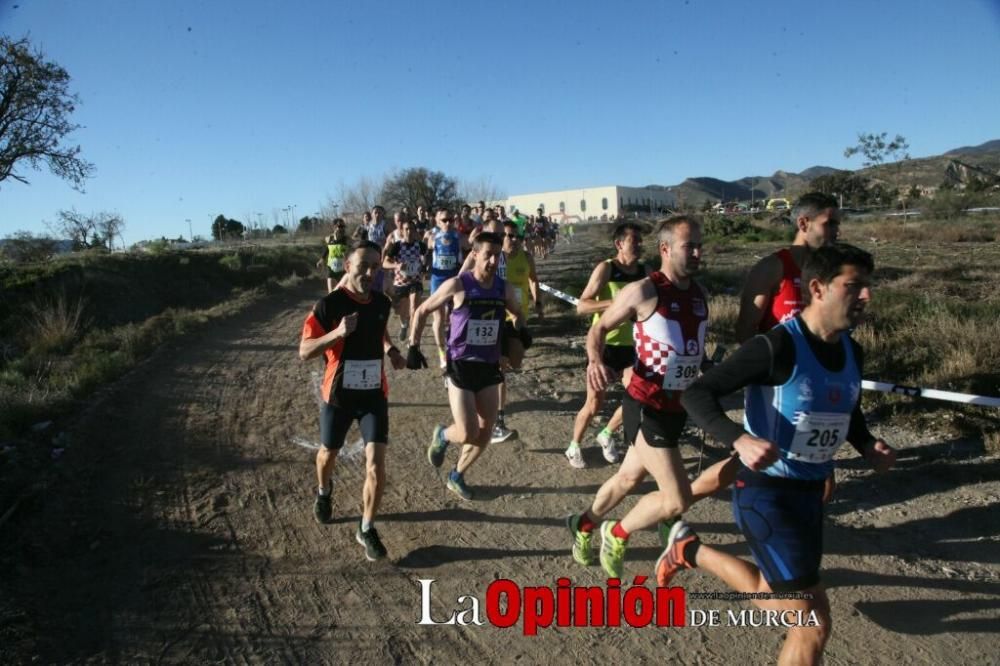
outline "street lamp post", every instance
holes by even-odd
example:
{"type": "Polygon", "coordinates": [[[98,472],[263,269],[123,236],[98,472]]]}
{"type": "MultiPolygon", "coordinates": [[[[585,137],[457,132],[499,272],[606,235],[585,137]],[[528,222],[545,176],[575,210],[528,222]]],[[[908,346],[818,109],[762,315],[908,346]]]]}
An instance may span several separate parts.
{"type": "Polygon", "coordinates": [[[189,242],[193,242],[193,233],[191,223],[191,219],[187,217],[186,221],[189,228],[189,236],[188,240],[189,242]]]}

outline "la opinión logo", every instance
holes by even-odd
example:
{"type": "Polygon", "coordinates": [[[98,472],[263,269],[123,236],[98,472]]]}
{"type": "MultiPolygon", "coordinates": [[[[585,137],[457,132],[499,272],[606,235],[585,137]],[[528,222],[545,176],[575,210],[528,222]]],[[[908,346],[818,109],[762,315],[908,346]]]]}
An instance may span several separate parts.
{"type": "Polygon", "coordinates": [[[618,578],[607,579],[607,586],[573,586],[570,578],[558,578],[555,587],[543,586],[521,587],[510,579],[496,579],[487,587],[484,602],[474,595],[462,595],[457,598],[454,609],[448,617],[432,617],[432,595],[435,579],[418,579],[421,591],[421,615],[417,624],[424,625],[484,626],[483,611],[487,622],[496,627],[509,628],[521,621],[523,635],[536,636],[539,628],[558,627],[616,627],[624,625],[639,628],[652,625],[659,627],[686,626],[686,593],[683,587],[659,587],[652,589],[643,586],[648,577],[638,575],[624,592],[618,578]]]}

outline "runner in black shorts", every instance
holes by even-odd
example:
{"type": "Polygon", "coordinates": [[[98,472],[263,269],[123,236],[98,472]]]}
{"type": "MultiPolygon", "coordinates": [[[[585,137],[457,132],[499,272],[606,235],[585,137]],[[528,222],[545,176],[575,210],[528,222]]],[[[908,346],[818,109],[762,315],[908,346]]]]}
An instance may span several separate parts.
{"type": "Polygon", "coordinates": [[[380,267],[380,247],[369,241],[359,241],[346,256],[344,283],[317,303],[304,323],[299,350],[300,359],[306,360],[323,356],[325,361],[320,420],[321,446],[316,457],[318,492],[314,506],[315,519],[321,523],[330,523],[332,516],[332,478],[337,454],[342,447],[348,430],[354,421],[358,421],[365,444],[366,466],[362,515],[354,538],[364,547],[368,561],[386,557],[386,550],[373,524],[386,483],[385,454],[388,438],[387,386],[382,359],[387,354],[394,368],[403,369],[405,360],[390,339],[386,327],[391,306],[388,297],[381,293],[371,291],[372,283],[380,267]]]}
{"type": "MultiPolygon", "coordinates": [[[[601,315],[610,305],[614,297],[628,284],[646,278],[647,271],[641,261],[642,228],[634,223],[624,223],[615,227],[613,241],[616,252],[614,257],[600,262],[594,269],[577,306],[577,314],[592,316],[592,327],[596,325],[601,315]]],[[[607,366],[622,374],[622,385],[628,384],[635,355],[632,334],[632,322],[626,321],[606,334],[602,359],[607,366]]],[[[587,382],[587,395],[585,403],[575,417],[572,438],[565,452],[570,465],[575,468],[586,468],[581,448],[585,433],[594,417],[599,414],[604,402],[606,391],[597,391],[587,382]]],[[[622,412],[620,406],[612,415],[606,427],[601,430],[596,437],[604,458],[608,463],[618,463],[621,458],[621,452],[612,435],[622,422],[622,412]]]]}
{"type": "Polygon", "coordinates": [[[485,232],[478,235],[473,243],[474,264],[472,270],[446,280],[416,311],[410,337],[409,367],[416,367],[425,362],[419,351],[420,338],[428,315],[444,308],[449,302],[452,306],[446,362],[449,400],[454,421],[449,427],[439,425],[434,430],[427,454],[429,462],[436,467],[443,465],[448,445],[453,442],[462,446],[455,468],[448,475],[447,488],[464,499],[471,500],[474,494],[465,481],[464,474],[490,443],[499,405],[499,386],[502,381],[500,369],[500,334],[507,310],[513,314],[516,328],[522,328],[522,314],[512,287],[496,274],[501,248],[500,238],[493,233],[485,232]]]}
{"type": "Polygon", "coordinates": [[[382,267],[393,272],[393,284],[396,303],[396,310],[401,322],[400,339],[405,340],[408,336],[408,328],[410,317],[419,305],[423,292],[424,256],[427,250],[426,244],[418,238],[415,224],[407,219],[401,222],[401,239],[388,245],[382,267]]]}
{"type": "Polygon", "coordinates": [[[587,511],[570,517],[568,522],[574,541],[572,552],[574,560],[583,565],[592,564],[591,540],[596,524],[649,474],[656,482],[657,490],[643,496],[621,521],[607,520],[601,526],[600,564],[609,577],[622,577],[628,537],[637,530],[654,526],[681,514],[690,502],[691,489],[677,445],[685,416],[679,397],[696,376],[704,360],[704,342],[708,321],[708,296],[693,277],[700,267],[701,225],[692,218],[681,216],[663,221],[657,233],[662,270],[622,288],[587,336],[588,380],[595,390],[603,390],[617,375],[601,361],[606,333],[624,322],[636,322],[632,334],[637,357],[623,406],[628,451],[617,472],[601,486],[587,511]]]}

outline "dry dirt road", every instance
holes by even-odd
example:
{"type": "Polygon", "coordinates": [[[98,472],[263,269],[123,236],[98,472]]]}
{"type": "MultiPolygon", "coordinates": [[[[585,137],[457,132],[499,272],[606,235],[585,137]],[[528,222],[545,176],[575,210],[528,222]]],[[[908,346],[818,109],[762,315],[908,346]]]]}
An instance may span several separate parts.
{"type": "MultiPolygon", "coordinates": [[[[596,663],[771,663],[784,636],[779,627],[543,628],[532,638],[516,626],[421,626],[421,579],[434,579],[432,617],[448,618],[463,594],[483,600],[494,579],[509,578],[521,586],[552,586],[565,575],[576,585],[605,585],[600,569],[575,566],[563,517],[584,507],[612,470],[593,446],[586,448],[587,470],[569,469],[562,452],[583,393],[582,322],[557,311],[535,327],[537,343],[527,356],[526,371],[510,378],[509,422],[520,439],[491,447],[467,477],[481,497],[466,503],[449,493],[423,454],[434,424],[448,419],[443,383],[436,370],[391,373],[389,481],[378,523],[390,555],[387,561],[368,563],[354,539],[364,464],[349,444],[335,477],[335,525],[317,525],[312,518],[312,451],[304,447],[317,439],[316,363],[300,363],[295,351],[302,319],[321,289],[318,279],[292,288],[159,353],[102,396],[78,421],[55,488],[24,506],[2,529],[0,661],[55,663],[596,663]]],[[[982,441],[907,431],[890,423],[874,423],[874,430],[902,448],[898,469],[877,478],[848,453],[839,471],[840,489],[828,512],[824,568],[836,625],[827,652],[828,663],[996,663],[1000,589],[999,459],[983,452],[982,441]]],[[[688,515],[705,540],[746,556],[724,492],[695,506],[688,515]]],[[[543,264],[543,278],[558,285],[567,272],[585,270],[601,253],[580,233],[576,242],[543,264]]],[[[627,584],[651,571],[659,550],[654,532],[634,536],[626,568],[627,584]]],[[[704,573],[689,570],[675,580],[692,592],[722,592],[722,585],[704,573]]],[[[745,602],[688,600],[688,609],[740,611],[745,602]]],[[[693,473],[698,463],[697,439],[689,432],[683,451],[693,473]]],[[[617,518],[635,501],[633,497],[614,513],[617,518]]]]}

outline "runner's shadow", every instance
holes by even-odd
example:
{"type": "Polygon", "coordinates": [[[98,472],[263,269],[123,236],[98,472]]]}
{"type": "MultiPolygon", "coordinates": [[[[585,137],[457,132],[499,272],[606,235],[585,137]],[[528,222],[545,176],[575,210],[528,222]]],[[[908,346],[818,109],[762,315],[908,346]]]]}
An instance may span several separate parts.
{"type": "Polygon", "coordinates": [[[559,527],[565,523],[562,517],[541,517],[493,515],[470,509],[460,508],[448,508],[435,510],[382,514],[378,516],[380,521],[395,521],[407,523],[416,522],[429,522],[436,523],[440,521],[503,524],[519,524],[537,526],[559,527]]]}
{"type": "Polygon", "coordinates": [[[415,549],[396,562],[397,566],[403,568],[431,568],[463,561],[506,560],[515,557],[537,557],[566,556],[568,548],[552,549],[510,549],[467,547],[433,545],[415,549]]]}
{"type": "Polygon", "coordinates": [[[995,633],[997,628],[997,612],[1000,608],[1000,601],[993,599],[936,600],[930,599],[910,599],[879,602],[859,601],[854,606],[871,620],[882,627],[899,633],[923,636],[942,633],[961,632],[984,632],[995,633]],[[973,614],[981,615],[976,618],[956,618],[955,616],[973,614]]]}

